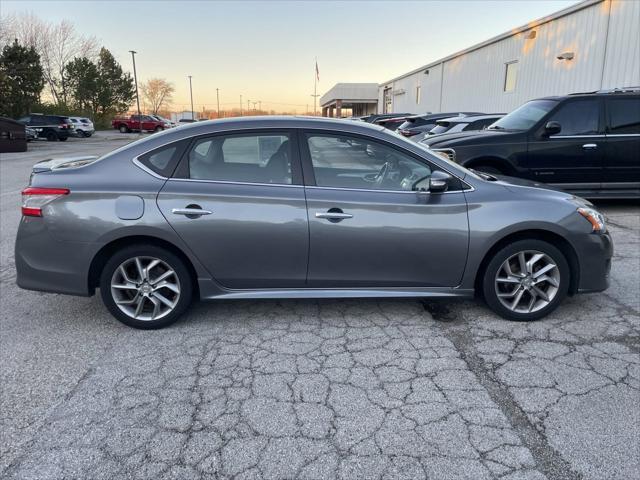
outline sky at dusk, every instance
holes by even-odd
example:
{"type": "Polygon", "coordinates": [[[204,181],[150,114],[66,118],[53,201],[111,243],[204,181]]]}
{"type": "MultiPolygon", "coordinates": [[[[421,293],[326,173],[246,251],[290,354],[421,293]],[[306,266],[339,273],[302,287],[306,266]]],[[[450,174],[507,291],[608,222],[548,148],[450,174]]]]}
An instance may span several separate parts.
{"type": "Polygon", "coordinates": [[[1,0],[0,15],[26,11],[55,22],[64,19],[72,21],[80,33],[97,37],[127,70],[132,70],[129,50],[135,49],[139,81],[156,77],[165,78],[175,84],[174,109],[189,108],[189,91],[187,75],[192,75],[195,109],[215,108],[216,88],[220,89],[221,108],[238,107],[241,93],[244,100],[261,101],[263,109],[302,112],[313,105],[314,61],[317,56],[320,73],[318,93],[322,94],[338,82],[382,82],[432,61],[574,4],[576,0],[492,1],[308,1],[121,1],[54,1],[1,0]]]}

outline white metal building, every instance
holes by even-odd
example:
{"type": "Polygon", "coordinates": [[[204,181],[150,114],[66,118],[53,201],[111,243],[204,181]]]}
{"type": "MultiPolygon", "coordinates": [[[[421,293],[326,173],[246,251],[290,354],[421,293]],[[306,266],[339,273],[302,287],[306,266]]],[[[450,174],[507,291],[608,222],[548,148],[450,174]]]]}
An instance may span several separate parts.
{"type": "Polygon", "coordinates": [[[640,85],[640,0],[587,0],[544,18],[537,20],[447,57],[423,66],[379,85],[378,94],[378,111],[382,113],[462,111],[508,112],[526,101],[537,97],[640,85]]]}

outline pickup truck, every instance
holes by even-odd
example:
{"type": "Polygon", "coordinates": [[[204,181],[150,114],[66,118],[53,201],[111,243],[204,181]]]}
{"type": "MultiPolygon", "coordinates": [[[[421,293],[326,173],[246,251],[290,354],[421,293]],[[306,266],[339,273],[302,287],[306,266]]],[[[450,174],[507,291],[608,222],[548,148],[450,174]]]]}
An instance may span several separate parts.
{"type": "Polygon", "coordinates": [[[118,130],[122,133],[126,133],[134,131],[152,131],[156,132],[164,130],[165,126],[165,122],[156,119],[148,115],[132,115],[128,117],[117,117],[112,120],[112,127],[118,130]]]}

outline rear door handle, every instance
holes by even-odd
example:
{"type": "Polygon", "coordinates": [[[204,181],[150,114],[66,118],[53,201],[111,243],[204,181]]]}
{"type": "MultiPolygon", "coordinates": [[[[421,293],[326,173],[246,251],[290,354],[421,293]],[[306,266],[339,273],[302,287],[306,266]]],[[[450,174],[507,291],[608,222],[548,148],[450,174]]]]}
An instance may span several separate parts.
{"type": "Polygon", "coordinates": [[[212,211],[196,208],[173,208],[171,213],[178,215],[192,216],[196,216],[209,215],[213,213],[212,211]]]}
{"type": "Polygon", "coordinates": [[[584,149],[595,149],[597,148],[597,144],[593,143],[587,143],[589,144],[585,144],[581,147],[584,149]]]}
{"type": "Polygon", "coordinates": [[[353,218],[352,214],[336,212],[328,212],[326,213],[316,212],[315,215],[316,218],[327,219],[346,219],[353,218]]]}

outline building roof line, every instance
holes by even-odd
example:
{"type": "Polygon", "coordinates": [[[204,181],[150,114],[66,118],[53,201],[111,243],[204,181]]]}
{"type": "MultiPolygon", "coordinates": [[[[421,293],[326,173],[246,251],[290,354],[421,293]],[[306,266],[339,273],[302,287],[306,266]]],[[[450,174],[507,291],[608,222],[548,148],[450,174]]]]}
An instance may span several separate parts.
{"type": "Polygon", "coordinates": [[[607,0],[584,0],[584,1],[563,9],[544,17],[538,19],[499,35],[435,61],[429,63],[402,75],[393,78],[385,82],[379,84],[379,88],[388,84],[407,77],[426,69],[442,64],[463,55],[500,41],[504,39],[537,27],[592,6],[607,0]]]}

